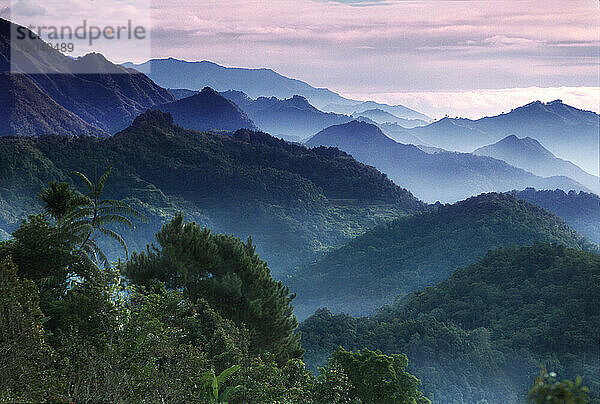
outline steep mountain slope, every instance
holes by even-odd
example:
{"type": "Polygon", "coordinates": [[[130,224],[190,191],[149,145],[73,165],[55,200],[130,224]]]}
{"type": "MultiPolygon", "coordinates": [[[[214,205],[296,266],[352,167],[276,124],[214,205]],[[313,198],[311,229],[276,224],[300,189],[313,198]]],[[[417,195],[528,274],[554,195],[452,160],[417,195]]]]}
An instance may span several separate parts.
{"type": "Polygon", "coordinates": [[[274,97],[260,97],[255,100],[250,99],[245,93],[237,91],[228,91],[221,94],[236,104],[263,130],[275,136],[296,140],[294,137],[298,139],[305,139],[327,127],[337,124],[349,122],[353,119],[344,115],[322,112],[310,104],[305,97],[296,95],[288,99],[280,100],[274,97]]]}
{"type": "Polygon", "coordinates": [[[540,189],[588,190],[579,183],[564,177],[541,178],[497,159],[461,153],[443,153],[427,154],[415,146],[400,144],[385,136],[379,128],[374,125],[363,122],[354,121],[347,124],[332,126],[320,132],[306,142],[307,146],[333,146],[345,151],[361,162],[374,166],[386,174],[399,185],[408,189],[421,199],[433,202],[437,200],[444,202],[452,202],[484,192],[499,191],[508,191],[514,189],[523,189],[530,186],[540,189]]]}
{"type": "Polygon", "coordinates": [[[412,128],[420,126],[424,126],[429,123],[421,119],[407,119],[398,117],[381,109],[377,108],[355,113],[352,116],[357,119],[363,117],[371,119],[379,124],[390,123],[395,123],[399,125],[404,128],[412,128]]]}
{"type": "Polygon", "coordinates": [[[587,173],[573,163],[558,158],[545,148],[535,139],[528,137],[520,139],[514,135],[510,135],[496,143],[475,150],[472,154],[492,157],[506,162],[516,167],[518,167],[540,176],[546,177],[556,175],[565,176],[573,179],[597,193],[600,193],[600,178],[587,173]]]}
{"type": "Polygon", "coordinates": [[[537,191],[531,187],[522,191],[516,191],[510,192],[518,198],[526,201],[530,203],[544,208],[562,218],[573,228],[596,243],[600,244],[600,197],[592,193],[578,192],[580,193],[572,192],[566,193],[560,190],[550,191],[537,191]]]}
{"type": "Polygon", "coordinates": [[[452,205],[438,205],[428,212],[395,220],[381,225],[336,250],[329,253],[309,265],[297,269],[287,282],[291,290],[297,293],[295,304],[298,317],[303,318],[319,307],[327,307],[336,312],[342,311],[356,315],[364,315],[385,304],[391,303],[397,295],[411,292],[444,280],[457,268],[474,262],[489,250],[505,246],[520,245],[529,245],[537,241],[559,242],[569,247],[595,249],[596,246],[571,229],[559,218],[543,209],[505,194],[484,194],[452,205]]]}
{"type": "Polygon", "coordinates": [[[423,209],[423,204],[371,167],[364,166],[339,150],[323,148],[309,150],[302,146],[292,145],[263,133],[243,130],[230,135],[200,133],[175,126],[170,115],[153,110],[138,117],[130,128],[103,140],[83,137],[70,139],[54,136],[35,138],[0,138],[0,228],[9,232],[15,229],[26,214],[40,210],[37,194],[50,180],[75,182],[70,173],[76,170],[94,177],[97,172],[113,164],[114,172],[106,191],[111,198],[131,198],[131,203],[145,212],[150,222],[140,225],[134,232],[124,231],[131,251],[142,249],[159,227],[178,211],[183,211],[187,219],[208,225],[216,231],[236,234],[244,238],[252,235],[260,253],[266,257],[275,274],[280,275],[295,265],[310,258],[318,251],[338,245],[365,231],[383,220],[423,209]]]}
{"type": "Polygon", "coordinates": [[[154,107],[154,109],[170,113],[173,117],[175,123],[186,128],[200,131],[219,130],[235,131],[239,129],[258,129],[251,120],[240,108],[211,88],[206,87],[198,94],[169,103],[154,107]]]}
{"type": "MultiPolygon", "coordinates": [[[[11,44],[10,33],[17,27],[6,20],[0,18],[0,73],[13,74],[17,70],[25,73],[26,77],[17,79],[21,85],[26,85],[28,93],[39,93],[34,99],[41,104],[32,106],[29,110],[15,110],[12,115],[20,120],[12,126],[20,128],[30,123],[24,135],[36,135],[56,132],[64,132],[64,129],[81,130],[82,135],[106,132],[113,133],[128,126],[138,114],[155,105],[173,101],[174,97],[166,90],[158,86],[147,77],[139,72],[114,65],[98,54],[90,54],[77,59],[69,58],[49,47],[43,52],[34,52],[20,44],[11,44]],[[50,100],[87,123],[87,125],[75,125],[73,117],[67,118],[63,112],[57,120],[63,122],[63,127],[44,114],[43,118],[49,121],[40,121],[41,115],[29,117],[26,112],[32,113],[56,108],[50,100]],[[72,125],[65,125],[68,120],[72,125]],[[93,131],[90,126],[96,127],[93,131]]],[[[10,98],[16,96],[11,92],[3,92],[0,96],[3,105],[20,105],[20,101],[10,98]]],[[[45,44],[37,37],[30,45],[40,47],[45,44]]],[[[76,136],[80,132],[69,132],[76,136]]]]}
{"type": "Polygon", "coordinates": [[[427,126],[409,130],[416,136],[425,140],[428,144],[450,150],[470,152],[477,148],[499,141],[509,135],[534,138],[540,142],[556,156],[573,162],[589,173],[598,173],[598,160],[600,121],[598,114],[578,109],[565,104],[560,99],[547,103],[537,101],[514,109],[507,113],[495,116],[482,118],[477,120],[444,118],[427,126]]]}
{"type": "Polygon", "coordinates": [[[2,99],[0,106],[0,135],[17,135],[32,136],[44,133],[51,133],[63,135],[107,136],[107,133],[85,122],[78,116],[59,105],[38,87],[28,76],[20,74],[0,73],[0,92],[2,99]]]}
{"type": "Polygon", "coordinates": [[[208,61],[190,62],[170,58],[168,59],[153,59],[142,64],[127,63],[122,66],[135,69],[141,72],[148,72],[149,77],[159,85],[169,88],[184,88],[192,90],[199,90],[208,86],[218,91],[237,90],[242,91],[253,98],[264,96],[272,96],[282,99],[291,97],[295,95],[300,95],[310,100],[314,105],[321,106],[331,102],[346,103],[350,101],[327,89],[321,88],[315,88],[304,82],[283,76],[270,69],[254,69],[225,67],[208,61]]]}
{"type": "Polygon", "coordinates": [[[600,320],[600,307],[596,300],[600,289],[600,255],[547,244],[537,244],[531,247],[513,248],[490,252],[480,261],[464,269],[458,270],[445,282],[409,295],[371,318],[353,318],[344,315],[334,316],[329,311],[321,310],[302,324],[300,329],[306,360],[313,368],[323,362],[324,357],[341,345],[346,349],[380,349],[387,353],[405,352],[409,359],[409,370],[422,380],[426,394],[440,404],[468,404],[482,402],[497,404],[520,402],[540,364],[544,364],[562,379],[581,375],[592,391],[592,402],[598,399],[600,362],[597,353],[597,325],[600,320]]]}
{"type": "Polygon", "coordinates": [[[180,89],[175,89],[169,88],[168,91],[178,100],[192,96],[197,94],[201,91],[196,90],[180,89]]]}
{"type": "Polygon", "coordinates": [[[379,103],[372,101],[366,101],[364,102],[360,102],[353,104],[330,104],[325,106],[322,110],[350,115],[356,114],[360,115],[362,112],[370,110],[378,109],[398,117],[406,119],[418,119],[426,121],[431,121],[430,117],[402,105],[390,105],[379,103]]]}

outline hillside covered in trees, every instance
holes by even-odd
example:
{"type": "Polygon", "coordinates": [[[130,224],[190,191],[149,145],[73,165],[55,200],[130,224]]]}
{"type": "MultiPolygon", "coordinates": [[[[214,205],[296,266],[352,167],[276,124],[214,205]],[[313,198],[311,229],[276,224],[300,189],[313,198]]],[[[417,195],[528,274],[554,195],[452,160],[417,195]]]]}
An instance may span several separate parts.
{"type": "Polygon", "coordinates": [[[435,205],[428,211],[381,224],[365,234],[354,239],[347,244],[326,254],[310,264],[299,267],[286,281],[292,291],[299,295],[295,303],[297,316],[304,318],[319,307],[326,307],[335,312],[343,312],[355,315],[365,315],[385,304],[391,303],[397,295],[409,293],[444,280],[457,268],[471,264],[490,250],[514,245],[523,246],[530,245],[537,241],[556,242],[571,248],[598,251],[598,247],[567,226],[563,220],[545,210],[509,195],[491,193],[478,196],[450,205],[435,205]]]}
{"type": "Polygon", "coordinates": [[[597,303],[600,281],[600,255],[568,248],[555,244],[538,243],[529,247],[512,247],[490,252],[477,263],[456,271],[449,279],[435,286],[411,294],[382,309],[372,317],[354,318],[344,314],[334,315],[324,308],[302,323],[300,330],[307,364],[313,368],[322,363],[327,354],[340,346],[349,349],[363,348],[380,349],[384,352],[405,352],[409,359],[409,370],[422,380],[425,394],[437,403],[515,403],[527,400],[524,392],[538,366],[544,364],[555,371],[562,378],[582,375],[591,385],[591,389],[598,399],[600,363],[598,352],[597,325],[600,321],[600,309],[597,303]]]}
{"type": "Polygon", "coordinates": [[[96,182],[81,173],[76,174],[89,188],[83,194],[62,183],[51,183],[41,194],[45,214],[32,215],[14,232],[11,239],[0,244],[0,402],[144,402],[259,403],[274,402],[323,404],[336,403],[431,403],[420,391],[420,381],[406,371],[407,357],[400,354],[386,355],[378,351],[361,350],[356,352],[337,350],[317,377],[306,371],[291,305],[293,297],[283,284],[274,280],[266,263],[259,258],[250,239],[245,243],[235,237],[215,234],[195,223],[186,223],[180,214],[156,233],[156,243],[147,246],[146,252],[134,253],[130,260],[113,264],[107,261],[98,241],[102,236],[117,240],[127,250],[119,233],[108,229],[108,224],[119,223],[131,227],[141,214],[124,202],[106,199],[103,192],[110,174],[110,169],[96,182]]]}
{"type": "MultiPolygon", "coordinates": [[[[346,154],[335,149],[319,148],[311,150],[273,138],[267,134],[242,130],[230,136],[190,131],[174,125],[171,116],[154,110],[138,117],[131,127],[109,138],[97,139],[87,137],[71,138],[52,136],[36,138],[0,138],[0,228],[9,233],[15,230],[22,218],[40,209],[40,203],[36,196],[49,181],[66,181],[73,184],[72,171],[80,171],[94,178],[100,168],[113,166],[113,186],[108,189],[109,196],[116,199],[128,198],[128,202],[144,213],[147,219],[134,233],[124,228],[123,234],[132,249],[142,249],[160,227],[178,211],[183,211],[189,219],[206,225],[218,232],[232,233],[244,238],[252,234],[260,252],[277,274],[311,257],[318,251],[338,245],[387,218],[422,210],[425,206],[405,190],[398,187],[377,170],[357,162],[346,154]]],[[[115,245],[108,248],[116,254],[115,245]]]]}
{"type": "Polygon", "coordinates": [[[600,243],[600,198],[597,194],[582,192],[577,193],[573,191],[567,193],[561,190],[550,191],[528,188],[522,191],[513,191],[512,193],[518,198],[544,208],[562,218],[573,228],[596,243],[600,243]]]}

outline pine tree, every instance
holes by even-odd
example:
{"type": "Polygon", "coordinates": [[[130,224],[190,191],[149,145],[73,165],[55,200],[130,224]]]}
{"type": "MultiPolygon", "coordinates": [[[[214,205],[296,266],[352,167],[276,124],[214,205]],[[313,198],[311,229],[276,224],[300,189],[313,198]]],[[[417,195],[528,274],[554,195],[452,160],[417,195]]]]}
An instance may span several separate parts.
{"type": "Polygon", "coordinates": [[[291,358],[302,357],[298,334],[293,333],[298,324],[293,314],[291,302],[294,297],[282,283],[274,280],[266,263],[259,258],[251,239],[244,243],[232,236],[211,234],[209,230],[194,223],[185,223],[181,213],[162,228],[156,236],[159,246],[151,245],[142,254],[133,254],[131,259],[124,267],[125,274],[135,283],[148,286],[160,281],[172,289],[183,289],[184,293],[192,300],[203,298],[224,317],[247,327],[250,333],[252,354],[270,350],[282,363],[291,358]]]}

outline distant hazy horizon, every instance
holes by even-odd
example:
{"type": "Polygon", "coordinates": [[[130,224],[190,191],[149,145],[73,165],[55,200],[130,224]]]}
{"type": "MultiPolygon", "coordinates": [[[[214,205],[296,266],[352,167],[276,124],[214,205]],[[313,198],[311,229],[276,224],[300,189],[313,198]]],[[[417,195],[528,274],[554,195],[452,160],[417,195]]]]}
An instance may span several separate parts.
{"type": "MultiPolygon", "coordinates": [[[[418,1],[388,0],[229,0],[225,3],[217,0],[167,2],[163,0],[117,0],[106,2],[99,9],[91,0],[47,1],[43,3],[32,0],[0,0],[0,15],[20,24],[77,24],[83,19],[108,24],[119,18],[150,14],[151,58],[173,57],[188,60],[209,60],[222,65],[256,68],[268,67],[286,76],[305,81],[316,87],[326,87],[348,97],[403,104],[436,117],[444,115],[474,117],[498,113],[534,100],[548,101],[559,98],[577,107],[599,112],[600,99],[598,2],[590,0],[545,1],[542,8],[539,2],[503,0],[485,1],[422,0],[418,1]]],[[[98,51],[117,64],[127,61],[139,63],[148,59],[148,52],[137,54],[135,47],[106,47],[101,43],[93,47],[79,48],[74,55],[98,51]]]]}

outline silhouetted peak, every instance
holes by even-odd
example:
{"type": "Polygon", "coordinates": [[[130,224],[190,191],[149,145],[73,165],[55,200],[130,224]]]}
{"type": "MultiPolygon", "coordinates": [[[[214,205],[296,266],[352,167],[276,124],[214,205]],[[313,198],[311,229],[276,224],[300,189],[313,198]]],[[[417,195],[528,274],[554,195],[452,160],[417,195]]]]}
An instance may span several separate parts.
{"type": "Polygon", "coordinates": [[[158,110],[149,110],[135,118],[132,127],[151,127],[170,128],[174,126],[174,123],[172,115],[158,110]]]}
{"type": "Polygon", "coordinates": [[[215,95],[221,97],[222,97],[218,92],[210,87],[206,86],[208,87],[204,87],[201,91],[200,94],[205,95],[215,95]]]}

